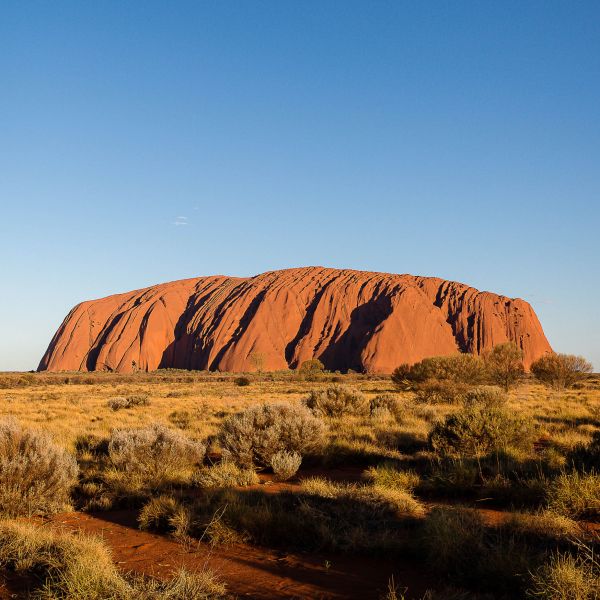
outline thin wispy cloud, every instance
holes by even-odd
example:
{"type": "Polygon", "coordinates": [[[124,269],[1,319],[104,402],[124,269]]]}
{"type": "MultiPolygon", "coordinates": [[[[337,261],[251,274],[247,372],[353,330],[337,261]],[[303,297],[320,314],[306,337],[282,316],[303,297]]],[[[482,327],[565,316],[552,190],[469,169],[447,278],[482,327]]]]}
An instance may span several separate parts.
{"type": "Polygon", "coordinates": [[[172,224],[176,226],[183,226],[188,225],[188,221],[186,216],[177,216],[172,224]]]}

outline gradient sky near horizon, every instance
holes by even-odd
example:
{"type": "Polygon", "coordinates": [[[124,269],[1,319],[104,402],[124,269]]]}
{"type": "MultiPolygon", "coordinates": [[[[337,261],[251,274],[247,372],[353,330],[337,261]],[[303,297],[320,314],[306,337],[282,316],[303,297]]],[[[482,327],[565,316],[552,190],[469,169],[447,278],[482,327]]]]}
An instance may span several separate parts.
{"type": "Polygon", "coordinates": [[[33,370],[68,310],[79,301],[177,279],[210,274],[250,275],[279,268],[314,265],[439,276],[531,302],[555,350],[586,355],[600,370],[600,2],[464,2],[302,1],[47,2],[8,0],[0,4],[0,370],[33,370]]]}

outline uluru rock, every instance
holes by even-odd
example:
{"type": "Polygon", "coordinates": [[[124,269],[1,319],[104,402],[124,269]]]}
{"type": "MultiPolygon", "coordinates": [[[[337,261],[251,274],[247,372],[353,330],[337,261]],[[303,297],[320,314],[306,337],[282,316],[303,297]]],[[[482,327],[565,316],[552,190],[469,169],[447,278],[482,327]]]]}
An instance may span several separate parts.
{"type": "Polygon", "coordinates": [[[269,272],[249,278],[214,276],[176,281],[81,303],[71,310],[56,333],[39,365],[39,370],[103,370],[125,372],[166,368],[231,371],[275,370],[294,368],[307,359],[319,358],[329,370],[388,373],[403,362],[413,363],[429,356],[467,352],[479,354],[509,340],[522,348],[526,367],[551,349],[533,309],[526,301],[477,290],[466,285],[437,278],[314,267],[269,272]]]}

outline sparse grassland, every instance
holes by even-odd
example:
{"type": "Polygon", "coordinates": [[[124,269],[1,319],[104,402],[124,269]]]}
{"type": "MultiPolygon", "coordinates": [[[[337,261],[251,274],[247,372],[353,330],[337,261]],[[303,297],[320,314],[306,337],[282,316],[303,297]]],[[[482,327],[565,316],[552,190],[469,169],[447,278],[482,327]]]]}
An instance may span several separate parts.
{"type": "Polygon", "coordinates": [[[92,584],[95,598],[113,598],[101,591],[108,585],[139,598],[220,597],[225,592],[205,571],[195,577],[182,571],[171,581],[144,581],[118,571],[104,547],[98,551],[103,572],[88,582],[70,581],[85,570],[92,541],[58,532],[40,532],[29,523],[9,520],[19,514],[46,514],[70,504],[80,511],[129,510],[141,529],[163,533],[187,549],[190,544],[206,544],[215,552],[232,544],[291,551],[373,555],[421,561],[431,572],[429,597],[492,598],[598,598],[597,536],[600,529],[600,480],[597,469],[600,428],[600,377],[588,375],[571,388],[560,390],[520,375],[505,391],[485,386],[484,362],[463,358],[460,364],[430,361],[421,369],[400,368],[394,377],[332,374],[316,369],[246,375],[173,371],[122,375],[108,373],[0,374],[0,414],[6,438],[0,448],[0,484],[13,491],[2,509],[5,520],[0,528],[0,565],[6,572],[35,573],[38,597],[61,598],[61,586],[92,584]],[[57,491],[34,506],[31,502],[41,472],[57,491]],[[15,461],[22,449],[29,449],[30,463],[15,461]],[[198,590],[197,595],[177,596],[176,588],[198,590]],[[49,566],[48,547],[61,557],[49,566]],[[36,443],[45,453],[37,459],[36,443]],[[21,498],[30,504],[20,512],[21,498]]]}

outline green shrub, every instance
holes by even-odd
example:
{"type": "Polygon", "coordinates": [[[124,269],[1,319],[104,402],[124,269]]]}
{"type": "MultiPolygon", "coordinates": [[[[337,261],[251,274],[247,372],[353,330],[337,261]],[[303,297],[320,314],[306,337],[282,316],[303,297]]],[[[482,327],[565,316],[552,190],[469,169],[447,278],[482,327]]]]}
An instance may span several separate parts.
{"type": "Polygon", "coordinates": [[[411,389],[414,384],[419,384],[430,380],[449,381],[471,385],[479,383],[485,379],[485,370],[483,362],[479,357],[469,353],[426,358],[410,366],[404,364],[398,367],[392,374],[392,381],[401,388],[411,389]]]}
{"type": "Polygon", "coordinates": [[[593,371],[592,365],[584,357],[564,354],[549,353],[536,360],[531,366],[531,371],[536,378],[543,383],[556,389],[562,389],[572,387],[585,378],[593,371]]]}
{"type": "Polygon", "coordinates": [[[76,461],[68,452],[54,443],[48,435],[33,430],[23,429],[15,419],[6,419],[0,422],[0,513],[10,516],[40,514],[56,512],[68,506],[70,491],[77,482],[78,468],[76,461]]]}
{"type": "Polygon", "coordinates": [[[369,403],[366,397],[360,392],[346,386],[340,385],[333,385],[324,390],[312,390],[305,402],[307,407],[313,411],[313,413],[329,417],[340,417],[348,415],[366,415],[369,411],[369,403]]]}
{"type": "Polygon", "coordinates": [[[317,418],[304,406],[285,403],[274,403],[248,407],[243,411],[225,419],[221,426],[218,437],[225,458],[245,467],[259,466],[268,467],[274,454],[282,450],[303,454],[320,451],[323,445],[325,428],[321,420],[317,418]]]}
{"type": "Polygon", "coordinates": [[[428,380],[416,386],[416,393],[415,400],[420,403],[435,404],[455,404],[461,402],[464,398],[469,388],[467,384],[457,382],[450,380],[428,380]]]}
{"type": "Polygon", "coordinates": [[[249,386],[251,383],[251,379],[245,376],[241,376],[234,379],[235,386],[236,385],[242,387],[249,386]]]}
{"type": "Polygon", "coordinates": [[[593,473],[588,474],[574,471],[569,473],[564,472],[557,476],[552,482],[548,491],[548,507],[559,514],[578,519],[591,518],[596,518],[600,516],[600,475],[593,473]]]}
{"type": "Polygon", "coordinates": [[[506,405],[508,398],[506,393],[498,387],[490,386],[481,386],[468,391],[464,396],[463,401],[466,407],[475,406],[483,406],[491,408],[501,408],[506,405]]]}
{"type": "Polygon", "coordinates": [[[379,418],[388,415],[393,416],[398,422],[402,419],[404,411],[403,406],[399,399],[394,394],[386,393],[384,394],[379,394],[370,400],[369,407],[370,416],[374,418],[379,418]]]}
{"type": "Polygon", "coordinates": [[[513,386],[517,384],[524,375],[523,354],[521,349],[511,342],[507,342],[493,347],[492,350],[484,354],[484,362],[487,374],[492,383],[500,386],[507,391],[513,386]]]}
{"type": "Polygon", "coordinates": [[[213,465],[199,469],[194,475],[192,479],[193,484],[199,487],[204,488],[241,487],[255,485],[259,483],[259,479],[254,469],[245,468],[241,468],[232,462],[228,461],[222,461],[213,465]]]}
{"type": "Polygon", "coordinates": [[[318,359],[310,359],[305,361],[300,365],[299,370],[300,372],[305,374],[310,373],[319,373],[323,372],[325,368],[323,363],[318,359]]]}
{"type": "Polygon", "coordinates": [[[516,418],[502,408],[477,404],[465,408],[446,417],[445,421],[435,424],[429,435],[429,443],[432,450],[441,454],[468,457],[478,457],[509,448],[523,449],[530,452],[533,442],[533,428],[526,420],[516,418]]]}
{"type": "Polygon", "coordinates": [[[295,451],[290,452],[286,450],[280,450],[271,457],[271,465],[276,481],[286,481],[296,474],[300,466],[302,459],[301,455],[295,451]]]}

